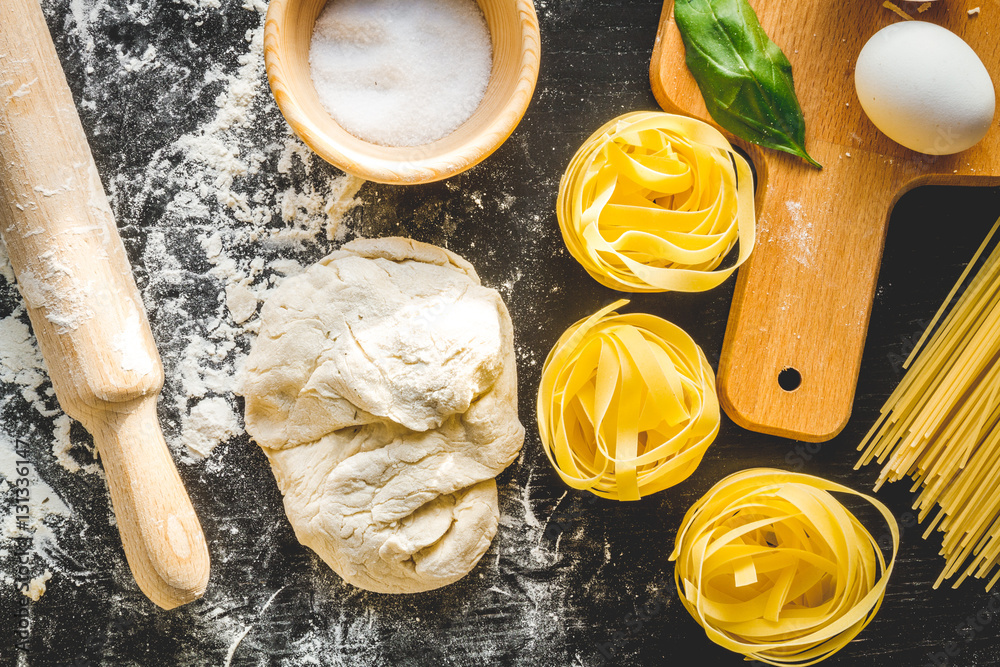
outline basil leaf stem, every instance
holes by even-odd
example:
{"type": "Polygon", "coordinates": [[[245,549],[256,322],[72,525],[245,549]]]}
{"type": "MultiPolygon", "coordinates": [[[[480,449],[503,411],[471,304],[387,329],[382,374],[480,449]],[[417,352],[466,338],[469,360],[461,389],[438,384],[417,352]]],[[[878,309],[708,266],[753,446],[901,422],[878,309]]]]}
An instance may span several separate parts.
{"type": "Polygon", "coordinates": [[[791,64],[781,50],[765,33],[753,9],[746,0],[675,0],[674,16],[686,49],[686,62],[701,91],[710,115],[719,125],[739,138],[762,146],[787,152],[802,158],[814,167],[823,168],[805,151],[805,120],[794,89],[791,64]]]}

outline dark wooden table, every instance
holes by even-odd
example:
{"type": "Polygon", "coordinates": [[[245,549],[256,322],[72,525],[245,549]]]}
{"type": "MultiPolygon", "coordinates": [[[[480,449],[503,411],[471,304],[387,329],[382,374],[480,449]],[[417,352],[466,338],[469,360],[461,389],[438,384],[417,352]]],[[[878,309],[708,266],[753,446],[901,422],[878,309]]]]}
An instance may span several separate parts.
{"type": "MultiPolygon", "coordinates": [[[[901,199],[893,214],[852,421],[837,439],[817,447],[748,432],[727,421],[698,472],[677,487],[635,503],[596,502],[563,486],[541,453],[534,421],[534,396],[544,356],[566,326],[620,296],[591,280],[564,249],[553,212],[559,178],[574,150],[598,125],[625,111],[656,108],[646,76],[661,4],[657,1],[540,0],[544,61],[534,102],[513,137],[484,164],[445,183],[407,188],[365,184],[340,233],[345,238],[399,234],[445,245],[471,260],[487,284],[497,287],[508,302],[517,331],[522,420],[528,432],[522,457],[499,478],[503,521],[492,547],[472,574],[446,589],[415,596],[380,596],[348,587],[294,538],[264,455],[243,433],[225,439],[206,460],[194,457],[181,439],[200,400],[215,398],[242,414],[230,381],[253,336],[234,324],[222,297],[231,267],[249,276],[257,256],[266,262],[252,284],[262,285],[282,257],[308,264],[335,247],[321,231],[297,243],[274,243],[251,229],[271,230],[312,221],[339,172],[297,148],[270,97],[259,61],[261,0],[44,0],[46,13],[150,313],[168,377],[159,413],[210,543],[214,572],[204,600],[167,613],[142,597],[128,572],[102,479],[95,473],[67,471],[52,455],[56,401],[0,349],[0,431],[29,450],[36,491],[44,481],[68,508],[66,514],[40,512],[29,567],[32,576],[51,570],[48,593],[29,607],[29,639],[18,649],[16,631],[21,595],[15,589],[16,548],[5,526],[0,540],[0,664],[37,665],[495,665],[740,665],[743,659],[712,644],[678,602],[668,558],[682,513],[712,485],[728,473],[759,465],[801,470],[869,491],[876,468],[854,471],[856,445],[901,375],[900,361],[1000,211],[1000,189],[919,189],[901,199]]],[[[880,614],[850,646],[825,664],[846,666],[1000,664],[1000,622],[991,611],[999,604],[975,581],[956,591],[930,588],[942,564],[937,536],[925,542],[913,524],[907,487],[899,483],[879,493],[904,526],[901,553],[880,614]]],[[[635,295],[629,308],[664,316],[689,331],[717,366],[733,284],[706,294],[635,295]]],[[[16,288],[0,283],[0,326],[26,322],[16,288]]],[[[88,435],[73,424],[69,457],[90,463],[88,435]]],[[[3,513],[13,510],[13,491],[2,486],[3,513]]]]}

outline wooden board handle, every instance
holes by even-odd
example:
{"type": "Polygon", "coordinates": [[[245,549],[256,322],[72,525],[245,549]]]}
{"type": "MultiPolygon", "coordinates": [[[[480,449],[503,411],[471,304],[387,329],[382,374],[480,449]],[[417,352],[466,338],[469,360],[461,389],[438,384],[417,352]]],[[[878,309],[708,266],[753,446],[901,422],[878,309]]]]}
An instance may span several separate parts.
{"type": "Polygon", "coordinates": [[[142,590],[157,604],[169,609],[203,594],[209,574],[209,557],[200,525],[164,443],[156,418],[155,402],[163,383],[163,371],[131,269],[68,86],[37,0],[4,0],[0,6],[0,230],[61,408],[92,432],[104,462],[128,562],[142,590]]]}
{"type": "Polygon", "coordinates": [[[837,146],[815,141],[811,148],[825,166],[821,173],[790,156],[771,156],[759,187],[763,190],[758,243],[749,261],[740,270],[719,368],[720,400],[728,415],[741,426],[766,433],[817,442],[830,439],[842,430],[850,417],[890,209],[903,190],[884,164],[886,158],[855,150],[849,157],[837,146]]]}

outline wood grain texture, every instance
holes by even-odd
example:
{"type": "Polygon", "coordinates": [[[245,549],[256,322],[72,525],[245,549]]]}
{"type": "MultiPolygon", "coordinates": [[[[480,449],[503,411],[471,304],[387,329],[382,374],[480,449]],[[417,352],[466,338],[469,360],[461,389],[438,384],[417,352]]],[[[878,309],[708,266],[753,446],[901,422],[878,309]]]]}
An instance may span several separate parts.
{"type": "Polygon", "coordinates": [[[91,431],[103,461],[127,559],[140,588],[160,607],[171,608],[202,596],[208,581],[209,559],[202,529],[165,444],[156,417],[156,398],[163,384],[163,371],[139,294],[79,118],[37,0],[5,0],[0,12],[0,217],[0,230],[58,399],[64,411],[91,431]]]}
{"type": "MultiPolygon", "coordinates": [[[[806,122],[806,148],[825,168],[816,171],[797,158],[733,140],[750,154],[758,173],[759,245],[739,273],[719,370],[720,399],[728,415],[744,428],[809,441],[827,441],[842,430],[850,416],[890,210],[899,197],[916,186],[928,184],[993,185],[1000,183],[1000,130],[995,124],[979,145],[951,156],[922,156],[886,138],[866,117],[855,94],[853,71],[859,50],[876,31],[902,19],[876,2],[794,3],[781,0],[751,1],[764,28],[789,58],[806,122]],[[777,376],[788,367],[801,374],[801,385],[791,392],[781,388],[777,376]]],[[[673,0],[665,1],[649,73],[655,97],[664,109],[710,120],[700,92],[685,63],[684,47],[673,18],[673,0]]],[[[963,37],[982,59],[995,82],[1000,71],[1000,46],[994,36],[1000,26],[1000,15],[991,11],[971,19],[962,4],[937,2],[919,18],[944,26],[963,37]]]]}
{"type": "MultiPolygon", "coordinates": [[[[135,586],[121,586],[128,571],[97,475],[66,470],[51,454],[53,419],[35,410],[20,385],[0,371],[0,431],[24,441],[37,472],[72,509],[72,516],[48,519],[66,556],[34,557],[31,576],[53,569],[45,596],[32,604],[29,647],[13,651],[22,595],[11,585],[0,586],[0,664],[200,667],[230,663],[235,667],[318,665],[322,667],[616,666],[693,665],[748,667],[742,657],[713,644],[679,603],[668,556],[684,514],[716,481],[733,472],[757,465],[800,470],[863,490],[872,488],[876,467],[854,471],[855,448],[900,376],[898,365],[1000,212],[1000,188],[917,188],[893,209],[852,420],[839,437],[823,445],[796,443],[736,427],[728,418],[697,472],[685,484],[635,503],[615,503],[567,489],[545,459],[532,418],[542,362],[563,329],[621,296],[592,280],[566,250],[553,212],[559,179],[581,142],[603,123],[625,111],[656,108],[647,73],[663,0],[550,0],[538,6],[545,57],[533,103],[510,139],[482,164],[448,181],[410,188],[369,183],[356,196],[363,201],[346,222],[347,238],[401,235],[449,247],[471,261],[486,284],[499,288],[515,320],[521,414],[528,432],[522,458],[500,476],[501,526],[491,548],[473,574],[444,589],[410,597],[364,593],[345,584],[294,536],[265,456],[243,433],[216,447],[209,458],[179,465],[213,552],[211,584],[203,599],[166,613],[151,606],[135,586]]],[[[76,8],[98,6],[91,0],[45,0],[46,15],[140,287],[168,377],[158,411],[169,443],[184,436],[183,420],[197,402],[187,398],[181,372],[194,340],[206,337],[219,320],[237,326],[219,310],[226,282],[207,259],[202,238],[218,232],[242,272],[258,257],[310,265],[335,248],[322,229],[303,247],[274,246],[258,239],[228,240],[253,231],[239,211],[218,197],[218,170],[204,168],[184,147],[205,134],[239,156],[265,155],[259,174],[235,177],[231,191],[269,211],[280,229],[286,190],[321,193],[341,172],[301,148],[273,103],[260,67],[242,78],[243,60],[258,60],[264,18],[244,0],[203,3],[99,3],[103,10],[77,18],[76,8]],[[246,105],[255,112],[233,130],[216,131],[219,95],[244,91],[249,77],[256,83],[246,105]],[[157,50],[156,67],[123,69],[120,55],[139,57],[150,45],[157,50]],[[290,144],[304,154],[289,174],[277,167],[290,144]],[[208,209],[207,217],[177,205],[178,198],[208,209]]],[[[1000,619],[962,631],[969,617],[997,606],[981,585],[969,581],[958,591],[930,589],[941,567],[940,538],[921,539],[922,527],[913,527],[908,484],[893,484],[878,493],[905,527],[901,557],[880,612],[859,638],[820,667],[932,666],[931,654],[961,667],[994,667],[1000,663],[1000,619]],[[958,643],[959,656],[944,655],[948,642],[958,643]]],[[[689,332],[717,365],[734,285],[734,280],[706,293],[634,294],[627,310],[663,316],[689,332]]],[[[20,323],[19,294],[0,278],[0,328],[20,323]]],[[[226,360],[197,357],[212,373],[227,372],[248,351],[250,337],[241,334],[226,360]]],[[[72,456],[89,462],[89,436],[74,424],[72,456]]],[[[0,571],[15,571],[16,549],[0,536],[0,571]]],[[[878,538],[885,527],[861,517],[878,538]]],[[[236,411],[240,401],[227,392],[221,395],[236,411]]]]}
{"type": "Polygon", "coordinates": [[[484,99],[471,117],[453,133],[431,144],[411,147],[390,147],[373,144],[353,136],[338,125],[321,104],[311,78],[309,52],[316,19],[327,0],[273,0],[269,5],[265,33],[265,58],[269,83],[279,108],[296,134],[325,160],[355,176],[383,183],[417,184],[441,180],[471,168],[495,151],[510,135],[525,113],[534,91],[538,75],[540,55],[540,38],[537,18],[532,0],[479,0],[493,40],[493,68],[484,99]]]}

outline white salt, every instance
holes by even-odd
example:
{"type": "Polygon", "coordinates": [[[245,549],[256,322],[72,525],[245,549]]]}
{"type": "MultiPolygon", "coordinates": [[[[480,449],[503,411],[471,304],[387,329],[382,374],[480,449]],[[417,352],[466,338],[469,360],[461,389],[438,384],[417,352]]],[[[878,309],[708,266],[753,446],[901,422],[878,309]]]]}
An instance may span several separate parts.
{"type": "Polygon", "coordinates": [[[366,141],[389,146],[413,146],[431,143],[453,132],[474,113],[484,95],[492,68],[492,44],[486,22],[476,0],[331,0],[318,17],[311,44],[310,60],[312,78],[322,105],[345,130],[366,141]]]}

